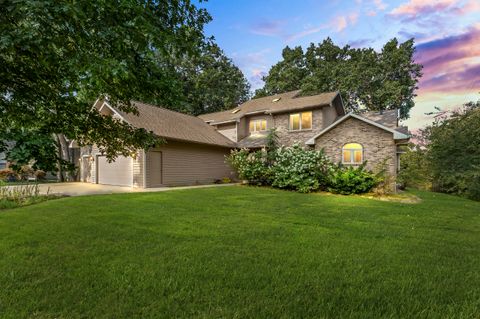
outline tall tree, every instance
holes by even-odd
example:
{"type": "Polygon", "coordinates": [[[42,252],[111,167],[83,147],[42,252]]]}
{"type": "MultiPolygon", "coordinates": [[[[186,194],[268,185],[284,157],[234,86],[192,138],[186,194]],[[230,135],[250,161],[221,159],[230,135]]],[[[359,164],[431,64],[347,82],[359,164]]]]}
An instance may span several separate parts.
{"type": "Polygon", "coordinates": [[[308,75],[308,71],[306,67],[306,63],[303,49],[299,46],[292,49],[288,46],[283,49],[282,54],[283,60],[272,67],[267,76],[263,78],[265,85],[263,88],[256,90],[255,97],[259,97],[296,90],[300,88],[302,82],[308,75]]]}
{"type": "Polygon", "coordinates": [[[182,94],[182,90],[173,61],[183,56],[198,54],[198,48],[204,43],[203,26],[211,19],[206,11],[195,7],[190,0],[138,1],[125,1],[103,0],[95,1],[3,0],[0,9],[0,132],[13,127],[26,129],[39,126],[48,133],[63,134],[69,138],[74,138],[80,143],[96,144],[105,151],[107,157],[112,158],[119,153],[126,155],[135,149],[149,146],[157,140],[148,132],[100,115],[90,108],[96,97],[108,97],[113,105],[127,112],[136,112],[130,103],[132,99],[154,98],[163,105],[173,106],[182,94]]]}
{"type": "Polygon", "coordinates": [[[433,189],[444,192],[450,193],[463,194],[473,199],[480,200],[480,101],[467,103],[462,109],[453,112],[450,117],[438,120],[432,125],[427,128],[429,142],[427,156],[428,154],[433,181],[433,189]]]}
{"type": "Polygon", "coordinates": [[[389,40],[378,53],[371,48],[356,49],[347,45],[343,47],[337,46],[329,37],[318,45],[312,43],[304,53],[300,46],[293,49],[286,47],[283,51],[283,60],[274,65],[263,79],[265,83],[265,87],[256,91],[256,97],[299,89],[306,95],[319,93],[327,91],[340,91],[340,92],[348,110],[357,112],[363,109],[376,111],[394,109],[400,109],[400,117],[404,119],[408,118],[410,109],[414,106],[415,91],[418,81],[421,76],[421,65],[415,63],[413,57],[415,49],[413,39],[400,44],[396,39],[389,40]]]}
{"type": "Polygon", "coordinates": [[[175,61],[174,69],[178,70],[179,78],[183,91],[182,98],[174,108],[181,111],[195,115],[219,111],[231,108],[249,99],[250,95],[250,85],[242,72],[211,39],[200,47],[200,53],[197,55],[186,55],[175,61]]]}

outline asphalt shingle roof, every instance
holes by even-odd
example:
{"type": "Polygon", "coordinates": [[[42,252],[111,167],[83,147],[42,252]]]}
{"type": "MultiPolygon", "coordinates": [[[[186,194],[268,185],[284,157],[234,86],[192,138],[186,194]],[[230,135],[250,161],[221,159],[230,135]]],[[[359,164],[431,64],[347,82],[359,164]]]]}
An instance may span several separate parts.
{"type": "Polygon", "coordinates": [[[212,124],[235,120],[239,119],[246,115],[263,112],[272,114],[286,112],[311,108],[317,106],[330,105],[337,96],[339,92],[331,92],[308,96],[300,96],[300,91],[298,90],[271,96],[253,99],[248,101],[233,109],[225,111],[200,115],[199,118],[212,124]]]}
{"type": "Polygon", "coordinates": [[[205,144],[216,145],[227,147],[235,147],[235,143],[216,131],[213,127],[207,124],[200,118],[170,110],[160,107],[140,102],[132,101],[133,105],[137,107],[139,115],[137,115],[116,110],[127,122],[136,127],[142,128],[164,138],[205,144]]]}

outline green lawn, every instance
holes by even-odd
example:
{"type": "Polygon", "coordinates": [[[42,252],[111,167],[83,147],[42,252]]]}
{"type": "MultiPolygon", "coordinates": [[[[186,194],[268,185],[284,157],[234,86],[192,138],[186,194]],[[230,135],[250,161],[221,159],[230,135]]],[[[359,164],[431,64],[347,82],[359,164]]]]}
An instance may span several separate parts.
{"type": "Polygon", "coordinates": [[[314,194],[307,195],[268,189],[234,186],[165,192],[65,198],[26,207],[0,212],[0,318],[159,318],[175,317],[190,318],[399,318],[478,318],[480,314],[480,203],[446,195],[430,193],[415,193],[424,200],[419,204],[388,203],[364,198],[314,194]]]}

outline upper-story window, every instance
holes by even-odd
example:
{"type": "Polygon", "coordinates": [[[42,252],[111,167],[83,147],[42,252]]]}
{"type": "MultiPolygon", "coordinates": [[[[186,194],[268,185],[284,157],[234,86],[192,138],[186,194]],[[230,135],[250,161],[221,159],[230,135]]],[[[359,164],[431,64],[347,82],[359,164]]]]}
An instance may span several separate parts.
{"type": "Polygon", "coordinates": [[[308,112],[304,112],[300,113],[290,114],[290,118],[289,123],[290,130],[307,130],[312,128],[312,112],[310,111],[308,112]]]}
{"type": "Polygon", "coordinates": [[[355,143],[348,143],[343,146],[342,155],[342,162],[345,164],[361,164],[363,161],[363,148],[361,144],[355,143]]]}
{"type": "Polygon", "coordinates": [[[266,131],[267,129],[267,123],[265,119],[260,119],[256,120],[252,120],[250,121],[249,130],[251,132],[255,132],[266,131]]]}

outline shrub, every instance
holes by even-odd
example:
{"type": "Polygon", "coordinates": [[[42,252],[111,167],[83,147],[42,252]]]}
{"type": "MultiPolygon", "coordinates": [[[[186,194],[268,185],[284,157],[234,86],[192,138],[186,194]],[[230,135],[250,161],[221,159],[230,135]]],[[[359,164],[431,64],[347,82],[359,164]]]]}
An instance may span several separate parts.
{"type": "Polygon", "coordinates": [[[34,170],[31,166],[27,165],[24,165],[20,168],[19,173],[20,175],[22,180],[26,180],[34,175],[34,170]]]}
{"type": "Polygon", "coordinates": [[[37,180],[44,180],[46,176],[46,172],[42,170],[36,170],[34,174],[34,176],[35,176],[37,180]]]}
{"type": "Polygon", "coordinates": [[[405,153],[401,155],[400,160],[401,168],[399,172],[397,181],[404,187],[411,187],[420,189],[429,190],[432,188],[432,181],[430,169],[430,164],[427,155],[427,150],[415,145],[410,144],[405,153]]]}
{"type": "Polygon", "coordinates": [[[392,193],[395,189],[396,185],[394,176],[390,175],[388,164],[389,159],[387,158],[377,164],[374,170],[375,173],[375,177],[377,181],[377,185],[374,187],[373,192],[378,196],[382,196],[386,194],[392,193]]]}
{"type": "Polygon", "coordinates": [[[379,182],[374,173],[365,170],[365,163],[356,168],[352,167],[346,167],[339,164],[330,175],[328,190],[333,193],[346,195],[364,193],[371,191],[379,182]]]}
{"type": "Polygon", "coordinates": [[[236,171],[239,178],[243,180],[247,180],[250,184],[263,185],[271,185],[271,176],[270,167],[267,160],[266,152],[262,151],[249,152],[246,148],[241,150],[233,150],[227,158],[227,160],[236,171]]]}
{"type": "Polygon", "coordinates": [[[221,180],[221,181],[223,184],[227,184],[232,183],[232,180],[228,177],[223,177],[221,180]]]}
{"type": "Polygon", "coordinates": [[[14,181],[18,179],[18,174],[11,169],[7,168],[5,169],[1,169],[0,172],[0,180],[5,181],[14,181]]]}
{"type": "Polygon", "coordinates": [[[325,158],[323,151],[306,150],[296,144],[292,147],[287,147],[279,148],[275,153],[274,162],[271,168],[272,176],[272,186],[278,188],[295,190],[299,192],[306,193],[317,190],[326,184],[328,174],[333,165],[325,158]]]}

